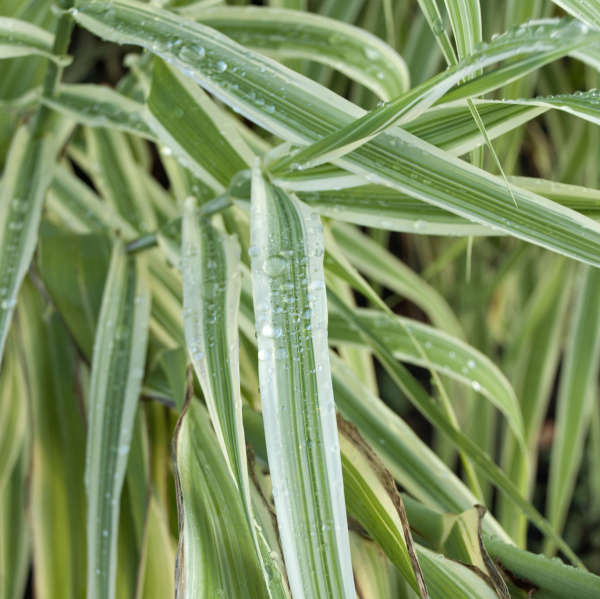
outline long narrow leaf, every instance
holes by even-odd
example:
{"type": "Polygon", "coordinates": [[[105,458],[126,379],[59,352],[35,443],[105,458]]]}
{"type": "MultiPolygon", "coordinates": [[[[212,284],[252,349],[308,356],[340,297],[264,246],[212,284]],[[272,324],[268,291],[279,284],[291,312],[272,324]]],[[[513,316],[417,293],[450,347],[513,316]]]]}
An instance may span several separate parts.
{"type": "Polygon", "coordinates": [[[356,27],[312,13],[254,7],[228,7],[197,11],[187,10],[181,11],[185,16],[196,17],[199,21],[220,31],[243,45],[259,50],[278,58],[301,58],[313,60],[334,68],[368,87],[384,100],[395,98],[408,88],[408,74],[405,63],[400,56],[378,38],[356,27]]]}
{"type": "Polygon", "coordinates": [[[150,302],[143,275],[138,270],[135,259],[126,255],[122,245],[118,243],[114,247],[104,292],[93,352],[89,426],[86,460],[86,483],[88,499],[87,530],[88,556],[88,578],[87,599],[110,599],[114,597],[117,560],[117,536],[119,517],[119,504],[144,369],[150,302]]]}
{"type": "Polygon", "coordinates": [[[1,16],[0,19],[0,59],[31,55],[38,55],[49,59],[61,66],[65,66],[69,64],[71,60],[68,56],[58,56],[52,53],[54,37],[44,29],[23,20],[1,16]]]}
{"type": "Polygon", "coordinates": [[[47,188],[51,181],[58,141],[56,135],[56,128],[60,123],[55,120],[48,134],[35,138],[30,126],[22,125],[13,139],[3,176],[0,196],[0,360],[2,354],[20,286],[30,264],[35,248],[43,200],[47,188]]]}
{"type": "Polygon", "coordinates": [[[180,523],[179,547],[176,577],[176,597],[183,599],[208,599],[231,597],[250,599],[267,599],[269,596],[263,580],[260,564],[256,557],[253,540],[242,500],[224,456],[210,425],[208,414],[196,399],[191,399],[187,408],[181,415],[175,439],[175,454],[177,470],[178,507],[180,523]]]}
{"type": "Polygon", "coordinates": [[[576,477],[583,454],[584,443],[592,414],[593,403],[598,400],[595,383],[600,367],[600,269],[587,268],[580,276],[576,304],[573,314],[569,339],[565,352],[565,359],[557,401],[556,434],[552,449],[547,505],[547,516],[559,533],[562,529],[572,495],[576,477]]]}
{"type": "Polygon", "coordinates": [[[292,595],[354,598],[349,544],[327,342],[327,311],[322,261],[323,245],[320,220],[295,198],[266,182],[256,169],[253,176],[251,227],[252,278],[259,352],[259,374],[269,462],[283,551],[292,595]]]}

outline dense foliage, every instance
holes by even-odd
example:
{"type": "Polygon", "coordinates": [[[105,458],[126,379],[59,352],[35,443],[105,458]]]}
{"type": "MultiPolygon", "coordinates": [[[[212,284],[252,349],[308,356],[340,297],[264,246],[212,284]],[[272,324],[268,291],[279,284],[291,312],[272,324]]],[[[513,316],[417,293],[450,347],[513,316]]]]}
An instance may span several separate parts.
{"type": "Polygon", "coordinates": [[[596,0],[267,0],[263,5],[217,0],[0,0],[0,599],[204,598],[209,599],[600,598],[600,132],[600,3],[596,0]]]}

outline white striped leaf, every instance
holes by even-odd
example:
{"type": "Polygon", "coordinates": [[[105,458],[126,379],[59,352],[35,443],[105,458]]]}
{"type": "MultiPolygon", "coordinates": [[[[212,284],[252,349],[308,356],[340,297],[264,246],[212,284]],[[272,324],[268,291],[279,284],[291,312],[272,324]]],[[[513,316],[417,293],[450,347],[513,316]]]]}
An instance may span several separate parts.
{"type": "Polygon", "coordinates": [[[206,217],[199,214],[194,199],[189,197],[184,207],[182,257],[184,325],[187,348],[204,395],[213,426],[227,464],[242,500],[256,549],[264,568],[266,582],[272,596],[285,597],[285,583],[261,530],[255,522],[251,500],[242,417],[242,403],[239,379],[239,344],[237,320],[241,284],[240,249],[237,240],[217,230],[206,217]]]}
{"type": "Polygon", "coordinates": [[[281,540],[291,592],[294,597],[354,598],[355,594],[351,571],[350,552],[327,342],[327,311],[323,267],[323,240],[319,218],[297,199],[265,181],[257,168],[252,177],[251,236],[252,278],[256,327],[258,335],[260,389],[273,490],[281,540]]]}
{"type": "Polygon", "coordinates": [[[44,136],[33,130],[37,122],[31,125],[22,125],[14,136],[4,170],[0,195],[0,361],[21,284],[29,267],[35,249],[43,201],[48,186],[52,179],[56,153],[61,139],[59,131],[61,127],[60,120],[51,117],[47,120],[48,130],[44,136]]]}
{"type": "Polygon", "coordinates": [[[244,505],[229,467],[210,424],[208,412],[193,396],[180,417],[174,440],[180,533],[176,574],[176,598],[181,599],[265,599],[269,597],[262,575],[260,563],[257,559],[244,505]]]}
{"type": "Polygon", "coordinates": [[[595,0],[551,0],[556,4],[571,14],[582,20],[590,26],[600,30],[600,7],[595,0]]]}
{"type": "Polygon", "coordinates": [[[217,193],[221,193],[228,186],[231,179],[238,171],[245,169],[252,163],[254,156],[230,121],[224,117],[223,112],[198,86],[161,60],[155,60],[151,87],[148,103],[149,113],[147,119],[149,125],[159,140],[174,152],[182,164],[188,168],[217,193]]]}
{"type": "Polygon", "coordinates": [[[117,242],[114,247],[105,286],[93,350],[86,463],[86,486],[88,498],[87,529],[88,560],[87,599],[112,599],[115,595],[115,581],[117,565],[117,538],[120,501],[134,423],[144,372],[150,303],[150,299],[143,274],[139,270],[135,258],[125,254],[122,244],[117,242]]]}
{"type": "MultiPolygon", "coordinates": [[[[381,339],[387,344],[397,358],[427,368],[431,368],[465,384],[491,401],[506,417],[513,432],[523,442],[523,426],[520,406],[510,383],[495,365],[487,357],[459,339],[437,329],[414,320],[397,317],[392,318],[380,312],[356,309],[356,317],[362,321],[381,339]]],[[[329,335],[330,343],[361,343],[356,337],[356,332],[343,317],[333,313],[330,319],[329,335]]]]}
{"type": "Polygon", "coordinates": [[[54,41],[54,36],[44,29],[26,21],[8,17],[0,16],[0,59],[4,59],[23,56],[34,55],[42,56],[51,60],[60,66],[66,66],[71,62],[71,58],[67,56],[57,56],[52,52],[54,41]]]}
{"type": "Polygon", "coordinates": [[[42,103],[53,109],[57,110],[78,121],[89,126],[100,127],[111,127],[150,139],[154,139],[153,134],[146,122],[144,105],[106,86],[90,84],[60,84],[52,97],[42,98],[42,103]]]}
{"type": "Polygon", "coordinates": [[[389,100],[398,96],[409,88],[408,71],[402,58],[389,46],[373,35],[364,30],[333,19],[311,13],[286,10],[276,10],[259,7],[234,7],[228,6],[205,10],[182,10],[181,13],[218,30],[239,43],[274,57],[283,59],[300,58],[312,60],[336,69],[367,87],[384,100],[389,100]]]}
{"type": "Polygon", "coordinates": [[[573,563],[580,565],[580,560],[555,531],[548,521],[539,513],[535,507],[522,497],[518,488],[480,447],[469,437],[453,426],[434,399],[429,396],[405,367],[396,360],[388,345],[381,340],[373,330],[366,326],[332,293],[331,297],[335,306],[356,328],[371,348],[395,383],[413,404],[433,425],[469,457],[487,479],[497,485],[500,490],[523,511],[535,526],[560,547],[573,563]]]}

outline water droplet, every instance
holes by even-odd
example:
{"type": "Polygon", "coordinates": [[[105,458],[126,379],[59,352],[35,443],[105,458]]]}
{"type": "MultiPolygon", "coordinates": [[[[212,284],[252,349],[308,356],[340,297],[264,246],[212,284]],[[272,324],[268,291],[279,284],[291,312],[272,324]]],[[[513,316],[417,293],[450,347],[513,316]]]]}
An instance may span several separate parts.
{"type": "Polygon", "coordinates": [[[472,388],[476,391],[478,392],[481,391],[481,386],[479,382],[474,380],[473,380],[471,384],[472,388]]]}
{"type": "Polygon", "coordinates": [[[467,363],[467,366],[472,369],[473,368],[476,366],[475,361],[473,359],[469,359],[467,363]]]}
{"type": "Polygon", "coordinates": [[[367,46],[364,49],[365,56],[370,60],[377,60],[380,56],[379,52],[375,49],[367,46]]]}
{"type": "Polygon", "coordinates": [[[262,327],[261,332],[262,336],[273,338],[277,338],[281,337],[282,333],[282,329],[278,327],[274,327],[268,323],[262,327]]]}
{"type": "Polygon", "coordinates": [[[263,265],[263,269],[266,274],[270,276],[275,277],[281,275],[285,269],[287,265],[287,260],[282,254],[276,254],[268,257],[265,261],[263,265]]]}
{"type": "Polygon", "coordinates": [[[227,70],[228,66],[226,62],[222,60],[220,60],[216,63],[216,67],[219,72],[224,72],[227,70]]]}
{"type": "Polygon", "coordinates": [[[4,299],[0,304],[0,308],[3,310],[9,310],[15,307],[17,302],[16,303],[16,299],[4,299]]]}

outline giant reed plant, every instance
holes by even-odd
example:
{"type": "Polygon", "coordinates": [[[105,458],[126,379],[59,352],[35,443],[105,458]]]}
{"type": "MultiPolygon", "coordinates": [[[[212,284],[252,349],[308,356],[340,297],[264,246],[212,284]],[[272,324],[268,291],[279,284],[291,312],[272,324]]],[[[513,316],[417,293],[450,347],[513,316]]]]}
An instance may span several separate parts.
{"type": "Polygon", "coordinates": [[[590,530],[600,519],[600,193],[598,186],[600,103],[600,4],[594,0],[443,0],[272,0],[263,6],[219,0],[0,0],[0,521],[0,599],[199,598],[213,599],[600,598],[600,549],[590,530]]]}

